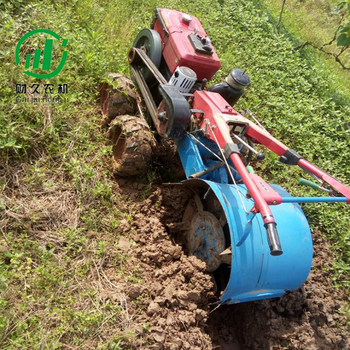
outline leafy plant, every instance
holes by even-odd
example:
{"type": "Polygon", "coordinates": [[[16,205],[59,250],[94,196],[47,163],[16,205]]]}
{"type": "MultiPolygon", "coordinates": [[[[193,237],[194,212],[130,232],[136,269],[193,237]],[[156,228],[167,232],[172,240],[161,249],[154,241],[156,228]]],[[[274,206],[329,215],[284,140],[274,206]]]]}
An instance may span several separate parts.
{"type": "Polygon", "coordinates": [[[350,45],[350,1],[342,1],[333,9],[332,13],[335,14],[339,14],[343,11],[343,17],[345,18],[344,22],[340,24],[337,30],[337,45],[340,46],[346,47],[350,45]]]}

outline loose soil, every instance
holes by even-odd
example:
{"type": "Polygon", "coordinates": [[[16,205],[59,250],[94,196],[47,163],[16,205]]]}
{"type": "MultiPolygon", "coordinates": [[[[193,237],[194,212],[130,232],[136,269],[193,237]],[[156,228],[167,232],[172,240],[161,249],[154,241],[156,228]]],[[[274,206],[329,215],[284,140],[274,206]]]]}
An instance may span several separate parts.
{"type": "Polygon", "coordinates": [[[333,255],[328,244],[317,232],[313,232],[314,246],[314,258],[312,271],[307,281],[302,288],[287,294],[281,298],[221,307],[213,310],[210,304],[217,300],[212,277],[206,273],[204,263],[193,257],[189,257],[184,254],[181,246],[175,243],[170,233],[173,225],[180,222],[190,194],[179,185],[155,185],[151,187],[142,181],[116,179],[116,190],[125,196],[129,201],[124,204],[132,214],[132,224],[124,220],[121,224],[124,238],[120,240],[120,249],[124,249],[130,257],[128,263],[139,268],[140,283],[128,287],[130,300],[140,299],[139,309],[130,310],[133,326],[139,329],[139,343],[137,348],[148,349],[221,349],[225,350],[264,349],[274,350],[283,349],[345,349],[350,349],[349,327],[341,310],[347,300],[347,294],[331,286],[331,271],[333,255]]]}
{"type": "MultiPolygon", "coordinates": [[[[161,184],[165,182],[176,182],[176,178],[184,178],[180,161],[173,142],[159,139],[157,146],[153,148],[153,177],[150,184],[143,178],[116,178],[115,191],[125,197],[124,211],[129,212],[133,220],[123,220],[118,228],[122,237],[119,242],[119,248],[125,251],[131,272],[136,265],[140,283],[131,286],[127,284],[122,287],[128,291],[129,302],[130,330],[136,335],[137,343],[135,347],[145,349],[221,349],[225,350],[264,349],[274,350],[283,349],[306,349],[313,350],[350,349],[350,340],[346,317],[340,312],[344,307],[347,297],[344,291],[337,290],[331,286],[331,269],[333,256],[327,243],[317,232],[313,233],[315,254],[312,271],[306,283],[299,290],[291,292],[281,298],[215,308],[211,306],[218,298],[213,277],[205,271],[205,264],[194,257],[186,256],[176,233],[177,224],[181,222],[185,208],[192,194],[180,184],[161,184]]],[[[121,281],[112,272],[110,279],[114,285],[120,285],[121,281]]]]}
{"type": "MultiPolygon", "coordinates": [[[[117,178],[112,182],[113,190],[119,196],[118,209],[124,215],[114,233],[93,231],[87,233],[88,248],[76,257],[75,263],[82,260],[91,261],[90,269],[77,288],[93,286],[98,299],[104,304],[120,305],[120,313],[111,327],[108,317],[82,345],[71,349],[94,349],[107,343],[112,334],[121,334],[116,346],[107,349],[199,349],[243,350],[247,349],[272,350],[292,349],[325,350],[350,349],[349,327],[342,310],[348,300],[345,291],[332,287],[332,264],[334,256],[327,242],[317,232],[313,232],[315,256],[311,273],[303,287],[280,298],[238,305],[226,306],[216,309],[211,306],[217,299],[212,276],[205,272],[205,264],[194,257],[186,257],[181,246],[175,242],[173,231],[182,218],[186,205],[192,194],[178,184],[167,185],[161,183],[169,181],[166,166],[158,166],[159,158],[153,166],[154,173],[151,184],[147,178],[117,178]],[[96,258],[94,245],[99,240],[108,242],[103,257],[96,258]]],[[[27,191],[23,180],[26,168],[8,169],[8,190],[4,197],[8,209],[2,219],[2,224],[14,230],[19,225],[26,225],[33,239],[37,239],[40,244],[55,246],[58,264],[61,254],[66,254],[66,236],[50,234],[59,227],[68,228],[77,224],[80,213],[79,200],[75,192],[68,187],[62,186],[60,191],[49,191],[38,186],[37,190],[27,191]]],[[[168,150],[165,154],[170,162],[172,146],[167,144],[168,150]]],[[[44,306],[39,303],[36,307],[40,310],[44,306]]],[[[85,303],[77,308],[86,307],[85,303]]]]}

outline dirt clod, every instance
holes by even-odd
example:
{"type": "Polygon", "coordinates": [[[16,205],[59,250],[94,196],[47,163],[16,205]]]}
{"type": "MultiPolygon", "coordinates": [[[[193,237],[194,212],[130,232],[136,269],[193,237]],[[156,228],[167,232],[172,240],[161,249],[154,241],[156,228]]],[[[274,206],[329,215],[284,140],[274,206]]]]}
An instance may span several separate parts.
{"type": "MultiPolygon", "coordinates": [[[[134,264],[139,264],[140,288],[131,288],[127,295],[132,299],[141,298],[142,309],[134,315],[133,322],[144,324],[146,319],[150,326],[149,331],[139,339],[139,348],[146,349],[212,349],[210,338],[205,329],[205,324],[209,310],[207,295],[213,287],[212,279],[205,271],[205,264],[194,257],[187,257],[183,252],[181,247],[173,242],[167,231],[163,221],[167,210],[163,205],[163,191],[159,188],[155,188],[152,194],[146,199],[136,204],[133,209],[132,222],[122,221],[120,226],[123,230],[123,236],[129,239],[119,239],[119,245],[126,246],[130,239],[137,243],[129,250],[134,264]]],[[[125,192],[125,182],[123,186],[125,192]]]]}

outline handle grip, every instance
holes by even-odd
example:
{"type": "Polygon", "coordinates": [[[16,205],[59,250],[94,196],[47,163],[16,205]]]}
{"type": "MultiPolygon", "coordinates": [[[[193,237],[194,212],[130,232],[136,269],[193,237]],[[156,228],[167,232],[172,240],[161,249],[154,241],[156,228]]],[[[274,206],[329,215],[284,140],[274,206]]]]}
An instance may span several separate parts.
{"type": "Polygon", "coordinates": [[[276,223],[271,222],[266,224],[265,225],[267,236],[269,246],[270,250],[270,254],[273,256],[278,256],[282,254],[283,254],[278,232],[276,227],[276,223]]]}
{"type": "Polygon", "coordinates": [[[248,165],[247,166],[247,171],[250,173],[254,174],[255,172],[252,166],[248,165]]]}
{"type": "Polygon", "coordinates": [[[302,185],[310,187],[315,189],[319,189],[320,187],[319,185],[311,181],[301,178],[299,178],[298,183],[300,185],[302,185]]]}

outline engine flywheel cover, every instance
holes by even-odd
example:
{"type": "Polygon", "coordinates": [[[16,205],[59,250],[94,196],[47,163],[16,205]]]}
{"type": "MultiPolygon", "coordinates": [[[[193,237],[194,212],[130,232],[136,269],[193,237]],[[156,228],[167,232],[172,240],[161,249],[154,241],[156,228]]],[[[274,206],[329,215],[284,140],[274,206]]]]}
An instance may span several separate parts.
{"type": "Polygon", "coordinates": [[[219,255],[221,252],[225,250],[225,239],[223,230],[217,218],[212,213],[205,211],[200,211],[195,214],[190,222],[190,226],[187,232],[187,244],[188,254],[195,256],[201,260],[206,262],[208,272],[213,272],[220,266],[221,262],[219,255]]]}
{"type": "MultiPolygon", "coordinates": [[[[162,44],[160,36],[158,32],[154,30],[146,28],[146,29],[141,30],[135,39],[133,46],[134,47],[143,49],[154,64],[155,64],[156,68],[159,68],[161,62],[162,54],[162,44]]],[[[146,66],[141,69],[143,75],[146,82],[151,82],[154,78],[151,72],[146,66]]]]}

